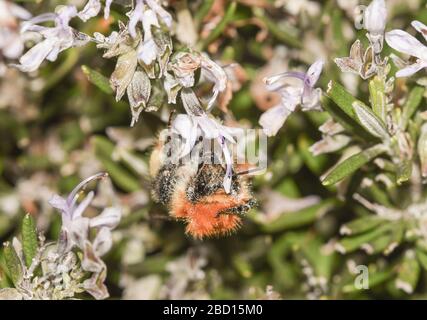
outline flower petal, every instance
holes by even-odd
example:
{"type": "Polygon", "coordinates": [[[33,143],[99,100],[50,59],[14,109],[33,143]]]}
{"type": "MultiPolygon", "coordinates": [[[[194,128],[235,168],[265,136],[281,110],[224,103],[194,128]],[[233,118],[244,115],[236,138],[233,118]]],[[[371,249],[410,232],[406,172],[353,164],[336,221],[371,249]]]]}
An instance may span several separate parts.
{"type": "Polygon", "coordinates": [[[112,229],[113,229],[119,224],[121,217],[121,212],[120,208],[116,207],[108,207],[103,210],[102,213],[95,217],[90,220],[90,227],[93,228],[106,227],[112,229]]]}
{"type": "MultiPolygon", "coordinates": [[[[23,41],[20,37],[19,35],[10,35],[10,39],[6,40],[7,42],[3,48],[2,48],[2,52],[4,56],[10,59],[16,59],[20,57],[21,56],[24,49],[24,45],[23,41]]],[[[0,43],[0,47],[3,47],[2,46],[0,43]]]]}
{"type": "Polygon", "coordinates": [[[316,62],[311,65],[307,71],[306,76],[304,80],[304,85],[312,88],[315,85],[319,78],[323,68],[324,62],[323,60],[317,60],[316,62]]]}
{"type": "Polygon", "coordinates": [[[180,136],[185,139],[185,143],[183,147],[179,151],[178,158],[181,158],[189,154],[192,150],[195,144],[198,137],[198,132],[197,123],[188,115],[181,114],[177,115],[172,124],[172,132],[180,136]]]}
{"type": "Polygon", "coordinates": [[[389,46],[398,51],[409,55],[417,57],[424,60],[427,60],[427,48],[419,41],[414,37],[408,33],[404,31],[396,29],[386,33],[385,38],[389,46]]]}
{"type": "Polygon", "coordinates": [[[106,21],[109,17],[110,13],[110,7],[112,3],[113,0],[107,0],[105,1],[104,14],[104,18],[106,21]]]}
{"type": "Polygon", "coordinates": [[[89,233],[89,223],[90,219],[88,218],[77,218],[72,221],[68,227],[69,229],[68,231],[70,236],[71,246],[75,245],[82,249],[83,249],[85,243],[88,237],[89,233]]]}
{"type": "Polygon", "coordinates": [[[83,21],[85,22],[91,18],[97,16],[101,9],[101,4],[100,0],[89,0],[83,9],[78,13],[78,17],[83,21]]]}
{"type": "Polygon", "coordinates": [[[93,249],[96,255],[101,256],[105,254],[111,249],[113,242],[112,238],[112,234],[109,228],[105,227],[104,227],[99,230],[93,242],[93,249]]]}
{"type": "Polygon", "coordinates": [[[207,55],[203,54],[201,60],[201,67],[203,76],[205,77],[210,81],[214,83],[213,94],[208,103],[207,108],[208,111],[211,110],[217,98],[219,93],[224,91],[226,88],[228,79],[226,73],[223,68],[213,61],[209,59],[207,55]]]}
{"type": "Polygon", "coordinates": [[[22,7],[10,2],[8,2],[10,12],[16,17],[22,20],[27,20],[31,18],[32,14],[25,9],[23,8],[22,7]]]}
{"type": "Polygon", "coordinates": [[[68,212],[69,208],[68,204],[66,199],[58,195],[54,195],[48,202],[54,208],[64,213],[68,212]]]}
{"type": "Polygon", "coordinates": [[[27,52],[19,59],[20,65],[12,65],[24,72],[32,72],[38,69],[43,61],[49,54],[52,50],[55,44],[56,39],[47,39],[37,44],[33,47],[27,52]]]}
{"type": "Polygon", "coordinates": [[[57,16],[55,13],[46,13],[36,16],[29,20],[22,23],[21,28],[21,33],[23,33],[31,29],[31,27],[37,24],[44,22],[50,21],[54,21],[57,16]]]}
{"type": "Polygon", "coordinates": [[[427,62],[424,62],[420,60],[417,60],[419,61],[406,67],[396,72],[396,77],[408,77],[414,74],[420,70],[427,67],[427,62]]]}
{"type": "Polygon", "coordinates": [[[427,40],[427,26],[421,22],[416,20],[414,21],[412,21],[411,25],[420,33],[421,33],[425,40],[427,40]]]}
{"type": "Polygon", "coordinates": [[[216,139],[219,137],[220,133],[217,126],[216,125],[215,121],[211,119],[208,116],[205,115],[197,117],[196,118],[199,126],[203,133],[204,138],[209,139],[216,139]]]}
{"type": "Polygon", "coordinates": [[[161,6],[157,1],[158,0],[145,0],[145,1],[150,8],[159,16],[166,26],[170,28],[172,25],[172,16],[164,9],[161,6]]]}
{"type": "Polygon", "coordinates": [[[375,35],[383,34],[385,29],[386,22],[387,16],[387,11],[386,6],[384,0],[373,0],[370,4],[366,9],[364,13],[364,27],[370,34],[375,35]]]}
{"type": "Polygon", "coordinates": [[[134,38],[136,37],[136,26],[139,21],[141,21],[144,14],[144,5],[142,0],[136,0],[136,5],[133,11],[131,12],[128,25],[128,30],[130,35],[134,38]]]}
{"type": "Polygon", "coordinates": [[[259,120],[259,124],[262,126],[264,131],[267,136],[273,136],[277,134],[277,133],[283,125],[287,118],[291,112],[287,109],[281,105],[278,105],[268,110],[262,114],[259,120]]]}
{"type": "Polygon", "coordinates": [[[321,111],[322,109],[320,103],[320,99],[322,95],[322,91],[319,87],[314,90],[309,91],[311,92],[305,92],[302,97],[302,101],[301,105],[303,111],[313,111],[313,110],[317,111],[321,111]]]}
{"type": "Polygon", "coordinates": [[[156,60],[157,54],[157,47],[153,39],[149,39],[149,40],[143,42],[139,45],[138,50],[138,59],[142,60],[146,65],[150,65],[156,60]]]}
{"type": "Polygon", "coordinates": [[[92,201],[94,197],[94,193],[92,190],[74,210],[73,209],[72,216],[72,220],[82,217],[82,215],[92,201]]]}

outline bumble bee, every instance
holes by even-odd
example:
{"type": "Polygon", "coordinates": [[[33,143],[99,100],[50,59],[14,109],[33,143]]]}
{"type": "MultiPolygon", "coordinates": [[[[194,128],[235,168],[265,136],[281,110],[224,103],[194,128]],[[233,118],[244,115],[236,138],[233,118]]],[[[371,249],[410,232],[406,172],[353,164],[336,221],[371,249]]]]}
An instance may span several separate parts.
{"type": "MultiPolygon", "coordinates": [[[[229,234],[239,228],[242,222],[240,217],[255,205],[247,175],[233,171],[232,175],[230,193],[226,192],[223,185],[224,177],[226,170],[223,166],[212,161],[193,161],[179,162],[167,161],[172,155],[170,149],[165,146],[171,142],[171,134],[161,134],[150,158],[150,173],[152,180],[152,195],[155,201],[168,207],[171,217],[186,222],[186,233],[196,238],[202,238],[229,234]]],[[[242,165],[237,165],[234,170],[245,170],[248,166],[242,165]]]]}

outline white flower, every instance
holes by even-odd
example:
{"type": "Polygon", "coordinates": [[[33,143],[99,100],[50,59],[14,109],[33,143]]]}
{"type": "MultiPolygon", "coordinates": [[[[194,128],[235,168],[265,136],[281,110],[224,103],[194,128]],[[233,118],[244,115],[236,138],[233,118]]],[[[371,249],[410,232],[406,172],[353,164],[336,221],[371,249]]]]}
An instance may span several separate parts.
{"type": "MultiPolygon", "coordinates": [[[[159,23],[155,14],[151,9],[143,10],[142,17],[143,26],[144,32],[144,38],[138,48],[138,58],[143,61],[147,65],[151,65],[156,59],[158,55],[158,52],[156,44],[154,40],[153,35],[151,30],[152,26],[159,28],[160,27],[159,23]]],[[[133,19],[132,15],[129,24],[129,32],[134,38],[136,34],[135,28],[132,28],[133,19]]]]}
{"type": "Polygon", "coordinates": [[[314,88],[314,87],[320,76],[324,63],[322,60],[318,60],[308,69],[307,73],[299,72],[287,72],[265,79],[265,83],[270,91],[278,91],[281,95],[281,103],[263,113],[259,121],[259,122],[267,136],[275,136],[279,130],[283,125],[289,115],[300,105],[303,111],[316,110],[321,110],[320,103],[320,98],[322,92],[320,88],[314,88]],[[298,79],[300,83],[292,85],[282,82],[284,80],[289,78],[298,79]]]}
{"type": "Polygon", "coordinates": [[[162,28],[162,23],[170,29],[172,21],[170,14],[163,9],[155,2],[144,0],[137,0],[135,8],[131,11],[127,13],[130,19],[127,27],[124,31],[135,41],[126,41],[133,42],[137,46],[136,51],[136,57],[138,61],[144,68],[151,79],[156,78],[155,63],[157,59],[160,71],[158,77],[162,77],[166,69],[172,49],[172,41],[168,32],[164,32],[162,28]],[[136,26],[142,21],[143,37],[141,37],[141,33],[136,26]]]}
{"type": "Polygon", "coordinates": [[[139,57],[146,65],[149,65],[161,54],[154,40],[151,27],[155,27],[160,28],[158,17],[170,29],[172,25],[172,16],[165,10],[154,0],[137,0],[134,10],[129,13],[129,32],[132,37],[136,37],[137,34],[136,29],[138,22],[142,22],[144,33],[144,38],[138,49],[139,57]]]}
{"type": "Polygon", "coordinates": [[[384,34],[385,26],[386,26],[387,12],[386,6],[384,0],[373,0],[369,6],[366,9],[364,13],[364,26],[367,31],[372,35],[380,35],[384,34]]]}
{"type": "MultiPolygon", "coordinates": [[[[159,23],[157,17],[164,23],[166,27],[171,28],[172,26],[172,16],[155,0],[136,0],[136,4],[134,9],[128,13],[129,19],[129,32],[132,37],[136,37],[136,32],[135,28],[138,22],[142,22],[143,27],[145,36],[151,34],[151,26],[153,25],[159,28],[159,23]],[[148,19],[148,22],[144,21],[144,20],[148,19]]],[[[144,35],[144,40],[150,40],[146,39],[144,35]]]]}
{"type": "MultiPolygon", "coordinates": [[[[395,29],[385,34],[385,38],[388,45],[394,49],[400,52],[417,58],[416,62],[400,70],[396,73],[396,77],[407,77],[412,75],[422,69],[427,67],[427,47],[424,45],[413,36],[406,32],[401,30],[395,29]]],[[[427,39],[427,27],[419,21],[413,21],[412,26],[419,32],[423,35],[424,39],[427,39]]]]}
{"type": "Polygon", "coordinates": [[[44,40],[33,47],[19,59],[20,64],[14,66],[25,72],[31,72],[37,70],[42,62],[46,59],[50,61],[55,61],[59,53],[69,48],[86,44],[89,40],[88,36],[78,32],[69,26],[70,20],[77,15],[77,9],[73,6],[61,6],[57,8],[56,13],[49,13],[40,15],[24,23],[21,32],[30,31],[36,32],[43,36],[44,40]],[[54,21],[55,25],[54,27],[45,27],[37,24],[49,21],[54,21]]]}
{"type": "MultiPolygon", "coordinates": [[[[20,57],[24,49],[24,40],[19,31],[20,27],[20,20],[26,20],[31,18],[31,14],[27,11],[21,7],[17,5],[7,1],[0,0],[0,55],[8,59],[16,59],[20,57]]],[[[2,64],[0,61],[0,70],[2,64]]]]}

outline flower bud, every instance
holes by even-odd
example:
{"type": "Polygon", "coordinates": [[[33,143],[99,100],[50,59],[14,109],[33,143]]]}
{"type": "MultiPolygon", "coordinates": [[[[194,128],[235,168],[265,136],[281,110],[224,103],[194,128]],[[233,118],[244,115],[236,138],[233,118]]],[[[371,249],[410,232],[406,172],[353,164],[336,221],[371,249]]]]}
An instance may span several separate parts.
{"type": "Polygon", "coordinates": [[[367,31],[372,35],[381,35],[384,33],[386,22],[387,16],[387,12],[384,0],[373,0],[364,13],[364,26],[367,31]]]}

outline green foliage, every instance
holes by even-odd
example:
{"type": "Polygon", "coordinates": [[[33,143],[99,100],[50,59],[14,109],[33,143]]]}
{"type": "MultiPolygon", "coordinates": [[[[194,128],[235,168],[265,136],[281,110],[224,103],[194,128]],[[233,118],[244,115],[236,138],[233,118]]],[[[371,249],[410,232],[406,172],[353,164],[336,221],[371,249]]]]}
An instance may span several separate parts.
{"type": "Polygon", "coordinates": [[[108,78],[107,78],[103,75],[97,71],[92,69],[89,67],[85,65],[84,64],[81,68],[84,73],[87,77],[87,79],[105,93],[108,94],[113,94],[113,91],[110,85],[108,78]]]}
{"type": "Polygon", "coordinates": [[[3,257],[4,255],[5,264],[7,268],[8,275],[12,281],[15,286],[18,286],[22,279],[23,273],[21,262],[14,247],[8,242],[6,242],[3,246],[3,257]]]}
{"type": "Polygon", "coordinates": [[[30,267],[33,259],[36,255],[38,248],[38,243],[36,226],[34,218],[28,214],[23,218],[22,225],[22,240],[23,252],[25,260],[26,266],[30,267]]]}
{"type": "Polygon", "coordinates": [[[327,186],[332,185],[343,179],[353,173],[364,165],[366,164],[382,153],[384,153],[386,150],[383,145],[376,145],[368,149],[362,151],[348,158],[341,162],[329,172],[326,176],[322,181],[323,185],[327,186]]]}

